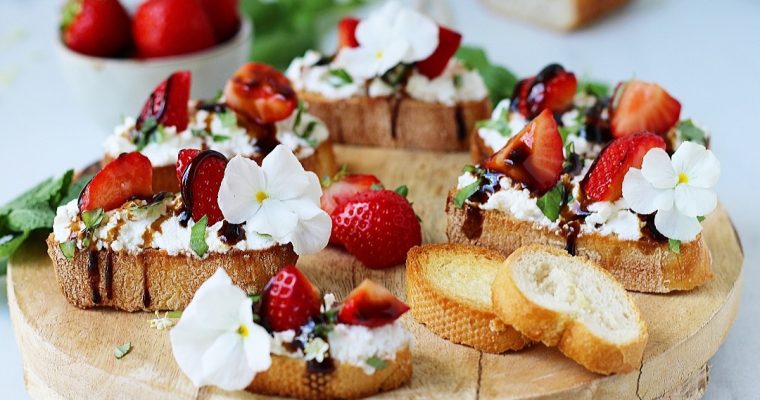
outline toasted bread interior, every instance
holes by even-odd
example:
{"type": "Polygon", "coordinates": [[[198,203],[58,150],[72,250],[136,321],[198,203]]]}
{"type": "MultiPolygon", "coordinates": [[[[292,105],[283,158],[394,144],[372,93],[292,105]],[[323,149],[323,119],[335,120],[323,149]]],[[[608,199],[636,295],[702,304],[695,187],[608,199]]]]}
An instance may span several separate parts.
{"type": "Polygon", "coordinates": [[[435,253],[430,256],[427,263],[423,263],[424,276],[432,286],[448,297],[454,298],[475,308],[488,311],[492,311],[491,286],[497,271],[503,262],[499,257],[489,256],[480,252],[435,253]]]}

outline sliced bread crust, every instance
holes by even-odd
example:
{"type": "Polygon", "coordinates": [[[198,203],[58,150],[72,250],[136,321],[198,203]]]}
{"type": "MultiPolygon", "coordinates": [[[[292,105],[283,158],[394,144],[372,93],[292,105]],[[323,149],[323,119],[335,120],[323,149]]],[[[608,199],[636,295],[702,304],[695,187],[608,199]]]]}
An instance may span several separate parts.
{"type": "Polygon", "coordinates": [[[375,371],[372,375],[367,375],[360,367],[336,362],[334,371],[323,373],[309,371],[305,360],[276,355],[272,355],[272,364],[268,370],[256,375],[253,381],[247,390],[256,393],[276,396],[293,397],[303,399],[355,399],[369,396],[395,389],[410,381],[412,376],[412,356],[409,348],[405,347],[397,352],[395,360],[387,361],[386,367],[375,371]]]}
{"type": "MultiPolygon", "coordinates": [[[[665,293],[677,290],[690,290],[703,284],[713,278],[710,252],[701,234],[693,241],[680,244],[680,255],[669,250],[668,242],[660,242],[644,238],[636,241],[623,241],[611,236],[596,234],[583,234],[576,239],[576,253],[598,263],[615,277],[628,290],[650,293],[665,293]]],[[[447,220],[446,234],[450,242],[478,245],[494,249],[507,256],[520,247],[529,244],[543,244],[563,249],[567,246],[566,239],[559,233],[542,226],[538,226],[531,222],[518,219],[507,213],[491,210],[483,210],[466,204],[463,208],[454,207],[453,200],[456,191],[450,191],[446,206],[447,220]]]]}
{"type": "Polygon", "coordinates": [[[486,4],[508,15],[533,22],[556,30],[573,30],[586,25],[606,14],[627,4],[630,0],[483,0],[486,4]]]}
{"type": "MultiPolygon", "coordinates": [[[[493,283],[492,292],[494,308],[498,316],[532,340],[540,341],[549,346],[557,346],[561,352],[591,371],[602,374],[623,373],[639,368],[648,336],[647,327],[635,302],[612,276],[596,264],[582,257],[572,257],[562,250],[547,246],[537,245],[529,245],[518,249],[507,258],[504,267],[499,270],[493,283]],[[621,302],[629,304],[629,309],[624,312],[637,323],[637,333],[632,339],[615,342],[594,332],[581,321],[580,317],[537,304],[532,296],[522,290],[517,282],[515,269],[523,267],[518,264],[529,262],[524,259],[537,253],[558,257],[569,263],[582,263],[584,267],[612,292],[621,302]]],[[[585,292],[579,286],[578,290],[588,299],[601,294],[585,292]]],[[[538,279],[552,279],[541,275],[538,279]]]]}
{"type": "Polygon", "coordinates": [[[210,253],[203,259],[185,255],[170,256],[164,250],[148,249],[138,254],[108,251],[77,251],[71,261],[64,256],[52,233],[47,239],[48,253],[53,263],[57,280],[66,299],[73,305],[80,308],[111,307],[126,311],[182,310],[188,305],[196,291],[219,267],[223,267],[234,283],[248,293],[259,293],[272,276],[284,266],[297,263],[298,258],[290,244],[274,246],[263,250],[251,251],[233,250],[224,254],[210,253]]]}
{"type": "MultiPolygon", "coordinates": [[[[440,282],[433,282],[441,273],[440,264],[456,264],[463,273],[479,274],[478,278],[490,282],[497,268],[502,265],[505,257],[495,251],[480,247],[456,244],[432,244],[413,247],[408,253],[406,267],[406,288],[407,302],[416,321],[424,325],[434,333],[455,343],[463,344],[484,352],[495,353],[502,353],[509,350],[518,350],[530,343],[525,337],[510,326],[503,323],[494,312],[489,299],[486,305],[456,295],[457,288],[453,288],[447,293],[439,289],[440,282]],[[468,264],[475,267],[464,270],[468,264]],[[490,274],[483,277],[483,273],[490,274]]],[[[481,290],[486,295],[491,290],[487,283],[481,290]]]]}
{"type": "Polygon", "coordinates": [[[406,97],[400,99],[393,97],[374,97],[364,96],[338,100],[328,99],[319,94],[311,92],[300,92],[298,97],[309,104],[309,112],[322,120],[327,126],[334,142],[341,143],[398,148],[412,148],[437,151],[457,151],[466,150],[469,145],[469,136],[477,121],[488,118],[492,110],[489,98],[478,101],[465,101],[452,106],[436,103],[422,101],[406,97]]]}

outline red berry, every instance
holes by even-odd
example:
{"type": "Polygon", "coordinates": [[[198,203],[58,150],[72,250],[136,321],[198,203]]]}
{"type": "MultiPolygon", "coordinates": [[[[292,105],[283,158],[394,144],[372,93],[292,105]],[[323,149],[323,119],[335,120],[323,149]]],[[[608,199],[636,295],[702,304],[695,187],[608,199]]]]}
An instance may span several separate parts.
{"type": "Polygon", "coordinates": [[[542,69],[537,76],[521,80],[515,88],[513,95],[517,110],[527,118],[533,119],[546,108],[556,113],[565,111],[572,106],[577,87],[577,79],[573,73],[566,70],[559,64],[550,64],[542,69]]]}
{"type": "Polygon", "coordinates": [[[181,149],[178,154],[178,159],[176,165],[176,171],[178,182],[181,184],[184,174],[191,162],[201,151],[197,149],[181,149]]]}
{"type": "Polygon", "coordinates": [[[360,20],[356,18],[347,17],[342,19],[341,19],[338,25],[338,48],[349,47],[358,47],[359,45],[355,35],[355,32],[360,20]]]}
{"type": "Polygon", "coordinates": [[[150,117],[157,123],[167,127],[172,126],[176,127],[177,133],[185,130],[189,122],[188,103],[190,98],[191,84],[191,73],[188,71],[180,71],[174,73],[156,87],[147,100],[143,107],[136,123],[138,130],[150,117]]]}
{"type": "Polygon", "coordinates": [[[79,211],[86,211],[101,208],[107,211],[120,207],[127,201],[133,198],[147,198],[153,195],[152,182],[153,169],[149,159],[138,152],[124,153],[109,163],[93,177],[80,194],[79,201],[79,211]]]}
{"type": "Polygon", "coordinates": [[[138,7],[133,19],[132,28],[138,55],[145,58],[162,57],[185,54],[212,47],[216,42],[213,28],[203,8],[197,0],[147,0],[138,7]]]}
{"type": "Polygon", "coordinates": [[[353,255],[367,267],[375,269],[387,268],[404,263],[408,250],[412,247],[421,244],[422,239],[420,223],[410,203],[396,192],[387,190],[378,190],[359,193],[334,210],[331,216],[333,224],[333,234],[336,241],[343,244],[349,253],[353,255]]]}
{"type": "Polygon", "coordinates": [[[624,178],[630,168],[640,168],[644,157],[651,148],[660,148],[665,149],[666,145],[662,137],[651,133],[641,133],[627,136],[616,139],[609,143],[602,151],[591,167],[581,184],[586,197],[593,202],[604,201],[614,201],[622,197],[622,186],[624,178]]]}
{"type": "Polygon", "coordinates": [[[378,327],[392,323],[409,310],[408,306],[393,295],[390,291],[366,278],[361,284],[350,293],[344,302],[338,314],[338,322],[350,325],[359,325],[371,328],[378,327]]]}
{"type": "Polygon", "coordinates": [[[181,183],[181,193],[186,210],[194,221],[199,221],[204,215],[208,217],[207,225],[210,226],[224,219],[218,204],[218,194],[228,160],[223,154],[212,150],[206,150],[201,152],[192,159],[184,173],[181,183]]]}
{"type": "Polygon", "coordinates": [[[233,37],[239,30],[241,23],[239,12],[239,0],[200,0],[200,3],[208,17],[214,31],[217,44],[226,41],[233,37]]]}
{"type": "Polygon", "coordinates": [[[114,57],[124,54],[131,44],[132,39],[131,30],[131,22],[127,12],[118,0],[69,0],[64,7],[62,26],[63,41],[70,49],[83,54],[100,57],[114,57]]]}
{"type": "Polygon", "coordinates": [[[369,191],[374,188],[379,188],[381,184],[378,178],[373,175],[363,174],[351,174],[343,177],[336,181],[331,182],[329,186],[323,189],[323,193],[321,197],[321,208],[328,214],[332,214],[334,210],[346,202],[350,198],[357,193],[369,191]]]}
{"type": "Polygon", "coordinates": [[[268,65],[257,63],[247,63],[238,69],[228,81],[224,89],[224,93],[227,104],[232,108],[260,124],[266,124],[276,122],[284,119],[291,115],[298,102],[297,96],[288,79],[279,71],[268,65]]]}
{"type": "Polygon", "coordinates": [[[261,302],[261,311],[264,322],[272,331],[283,331],[291,329],[296,330],[320,313],[321,300],[319,292],[302,272],[294,266],[286,266],[277,273],[269,282],[266,287],[261,302]]]}
{"type": "Polygon", "coordinates": [[[664,136],[679,120],[681,107],[680,103],[672,97],[659,85],[635,80],[619,83],[614,92],[610,108],[611,122],[611,130],[614,137],[621,137],[627,135],[645,132],[649,132],[664,136]]]}
{"type": "Polygon", "coordinates": [[[542,194],[555,186],[560,177],[564,160],[562,139],[558,131],[556,122],[551,111],[546,109],[521,131],[512,137],[503,148],[494,154],[483,163],[484,167],[490,170],[504,173],[513,180],[524,185],[538,194],[542,194]]]}
{"type": "Polygon", "coordinates": [[[417,63],[417,68],[420,73],[431,79],[440,75],[445,69],[449,61],[455,54],[461,43],[462,35],[457,32],[441,26],[439,26],[439,43],[437,48],[428,58],[417,63]]]}

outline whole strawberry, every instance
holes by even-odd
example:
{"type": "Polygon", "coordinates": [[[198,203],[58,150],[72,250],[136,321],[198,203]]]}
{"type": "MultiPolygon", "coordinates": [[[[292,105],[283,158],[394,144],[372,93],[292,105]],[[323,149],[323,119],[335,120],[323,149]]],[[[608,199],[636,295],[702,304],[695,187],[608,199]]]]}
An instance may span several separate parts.
{"type": "Polygon", "coordinates": [[[118,0],[69,0],[64,7],[61,26],[63,40],[67,47],[79,53],[100,57],[115,57],[124,54],[131,45],[131,23],[128,13],[118,0]]]}
{"type": "Polygon", "coordinates": [[[220,43],[232,38],[239,30],[241,23],[239,12],[239,0],[199,0],[205,12],[208,17],[214,31],[217,42],[220,43]]]}
{"type": "Polygon", "coordinates": [[[140,5],[134,16],[132,28],[138,56],[146,58],[161,57],[190,53],[211,47],[216,43],[213,27],[198,0],[149,0],[140,5]]]}
{"type": "Polygon", "coordinates": [[[383,269],[404,263],[409,248],[421,244],[422,238],[420,223],[411,205],[406,198],[396,192],[388,190],[378,190],[359,193],[338,207],[331,216],[333,224],[334,239],[366,266],[373,269],[383,269]]]}

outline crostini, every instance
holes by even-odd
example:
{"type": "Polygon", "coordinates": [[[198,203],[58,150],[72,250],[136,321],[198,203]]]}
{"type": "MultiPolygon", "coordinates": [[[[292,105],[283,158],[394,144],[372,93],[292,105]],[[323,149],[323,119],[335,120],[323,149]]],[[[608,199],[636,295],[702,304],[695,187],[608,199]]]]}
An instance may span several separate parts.
{"type": "Polygon", "coordinates": [[[335,173],[337,166],[327,128],[323,122],[308,111],[308,104],[299,100],[288,80],[282,73],[267,65],[256,63],[249,63],[242,66],[229,80],[217,98],[210,100],[191,100],[191,75],[189,71],[177,71],[159,84],[148,98],[137,118],[127,117],[104,142],[103,166],[123,153],[137,151],[145,155],[153,165],[153,186],[156,191],[178,192],[181,183],[177,180],[174,167],[179,150],[189,148],[218,151],[228,157],[240,155],[260,161],[279,144],[285,145],[295,154],[306,169],[315,172],[320,178],[335,173]]]}
{"type": "MultiPolygon", "coordinates": [[[[701,220],[716,207],[717,197],[712,189],[720,173],[720,163],[707,147],[709,137],[689,120],[679,122],[681,104],[656,84],[633,80],[618,85],[608,105],[599,113],[592,108],[586,110],[584,122],[567,132],[562,109],[573,107],[574,88],[568,89],[559,109],[548,102],[533,108],[530,97],[517,94],[507,115],[526,112],[528,116],[536,115],[527,125],[506,135],[504,146],[477,165],[467,167],[456,188],[450,191],[446,208],[448,217],[447,236],[451,242],[477,244],[495,249],[507,255],[522,245],[537,243],[549,244],[589,258],[600,263],[628,289],[645,292],[664,292],[693,289],[712,278],[710,253],[701,235],[701,220]],[[605,133],[591,140],[590,132],[608,123],[605,133]],[[603,125],[590,126],[590,114],[602,116],[603,125]],[[585,145],[580,155],[574,146],[581,140],[585,145]]],[[[578,110],[570,110],[576,115],[584,115],[578,110]]]]}
{"type": "Polygon", "coordinates": [[[409,308],[384,288],[368,280],[363,281],[340,305],[335,300],[335,296],[329,293],[322,295],[299,269],[289,265],[275,275],[260,295],[249,296],[234,285],[222,268],[201,286],[180,320],[170,333],[173,354],[180,368],[196,386],[213,385],[226,390],[247,390],[260,394],[313,399],[333,398],[348,399],[364,397],[397,388],[410,380],[412,372],[411,347],[412,336],[398,319],[409,308]]]}
{"type": "Polygon", "coordinates": [[[462,38],[460,33],[439,25],[429,18],[391,0],[366,19],[345,18],[338,24],[339,48],[335,55],[323,55],[313,50],[292,61],[286,72],[301,98],[310,104],[310,111],[325,122],[333,140],[342,143],[447,151],[465,150],[468,146],[470,133],[476,121],[487,118],[491,107],[487,89],[479,73],[468,68],[454,57],[462,38]]]}
{"type": "Polygon", "coordinates": [[[147,310],[180,310],[186,306],[199,286],[222,266],[235,283],[248,292],[259,292],[271,276],[284,266],[296,262],[299,255],[317,252],[327,245],[331,228],[330,217],[319,208],[321,189],[316,174],[304,170],[294,154],[286,146],[278,145],[264,158],[261,166],[248,158],[236,156],[229,160],[221,153],[211,150],[186,149],[181,151],[175,172],[182,182],[181,193],[159,192],[153,191],[153,168],[149,159],[138,152],[126,153],[117,157],[96,174],[76,199],[58,208],[52,233],[48,238],[48,252],[53,262],[57,279],[67,300],[79,308],[110,307],[128,311],[147,310]]]}

